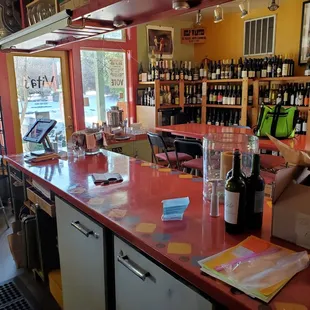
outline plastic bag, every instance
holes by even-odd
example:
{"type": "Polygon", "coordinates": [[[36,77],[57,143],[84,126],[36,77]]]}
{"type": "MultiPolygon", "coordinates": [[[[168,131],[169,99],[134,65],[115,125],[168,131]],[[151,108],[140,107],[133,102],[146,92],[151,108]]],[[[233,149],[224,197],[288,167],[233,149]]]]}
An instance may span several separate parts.
{"type": "Polygon", "coordinates": [[[233,261],[231,263],[219,266],[218,270],[226,274],[232,281],[246,289],[254,289],[261,290],[270,287],[294,276],[295,274],[308,267],[309,263],[309,258],[307,252],[305,251],[297,253],[291,253],[286,250],[274,249],[262,253],[249,255],[248,257],[242,257],[233,261]]]}

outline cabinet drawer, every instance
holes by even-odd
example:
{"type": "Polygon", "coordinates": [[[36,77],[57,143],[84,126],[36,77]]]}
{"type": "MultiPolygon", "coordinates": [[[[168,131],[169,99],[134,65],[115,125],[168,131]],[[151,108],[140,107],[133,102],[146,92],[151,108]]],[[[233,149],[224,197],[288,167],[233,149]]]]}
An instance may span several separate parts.
{"type": "Polygon", "coordinates": [[[129,245],[124,242],[115,236],[114,241],[115,280],[116,300],[116,310],[127,310],[131,309],[138,310],[159,310],[157,309],[166,310],[176,309],[181,310],[212,310],[212,305],[209,301],[193,290],[163,270],[129,245]]]}
{"type": "Polygon", "coordinates": [[[55,217],[55,206],[54,202],[45,197],[44,195],[34,188],[33,187],[29,187],[28,189],[27,187],[27,196],[30,201],[35,204],[38,204],[42,210],[43,210],[52,217],[55,217]]]}

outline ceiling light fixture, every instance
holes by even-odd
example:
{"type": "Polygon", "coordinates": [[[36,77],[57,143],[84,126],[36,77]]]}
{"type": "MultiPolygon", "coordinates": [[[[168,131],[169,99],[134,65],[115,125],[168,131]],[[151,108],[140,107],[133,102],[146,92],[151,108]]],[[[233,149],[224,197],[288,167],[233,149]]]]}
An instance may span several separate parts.
{"type": "Polygon", "coordinates": [[[245,18],[249,13],[249,1],[247,0],[242,1],[239,5],[239,6],[241,13],[241,18],[245,18]]]}
{"type": "Polygon", "coordinates": [[[201,26],[202,19],[202,15],[200,9],[196,14],[196,20],[195,25],[197,26],[201,26]]]}
{"type": "Polygon", "coordinates": [[[272,11],[276,11],[279,7],[279,0],[271,0],[270,5],[268,7],[269,10],[272,11]]]}
{"type": "Polygon", "coordinates": [[[187,1],[181,0],[172,0],[172,8],[175,10],[185,10],[190,8],[190,6],[187,1]]]}
{"type": "Polygon", "coordinates": [[[115,18],[113,21],[113,25],[114,27],[119,28],[127,26],[127,23],[125,21],[118,18],[115,18]]]}
{"type": "Polygon", "coordinates": [[[214,10],[214,23],[218,23],[223,21],[224,20],[223,13],[223,8],[219,5],[218,4],[214,10]]]}

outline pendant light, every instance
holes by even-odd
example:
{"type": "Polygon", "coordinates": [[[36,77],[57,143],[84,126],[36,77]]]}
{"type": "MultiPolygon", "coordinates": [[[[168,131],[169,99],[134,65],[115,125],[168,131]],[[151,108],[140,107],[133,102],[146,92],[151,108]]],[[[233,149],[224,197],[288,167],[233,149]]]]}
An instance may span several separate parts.
{"type": "Polygon", "coordinates": [[[190,7],[187,1],[181,0],[172,0],[172,8],[175,10],[185,10],[190,8],[190,7]]]}
{"type": "Polygon", "coordinates": [[[214,10],[214,23],[218,23],[223,21],[224,20],[223,13],[223,8],[219,5],[218,4],[214,10]]]}
{"type": "Polygon", "coordinates": [[[201,26],[202,19],[202,15],[200,9],[196,14],[196,20],[195,25],[197,26],[201,26]]]}
{"type": "Polygon", "coordinates": [[[241,18],[245,18],[249,13],[249,1],[247,0],[245,0],[239,3],[239,7],[241,12],[241,18]]]}
{"type": "Polygon", "coordinates": [[[276,11],[279,7],[279,0],[270,0],[270,5],[268,7],[269,10],[272,11],[276,11]]]}

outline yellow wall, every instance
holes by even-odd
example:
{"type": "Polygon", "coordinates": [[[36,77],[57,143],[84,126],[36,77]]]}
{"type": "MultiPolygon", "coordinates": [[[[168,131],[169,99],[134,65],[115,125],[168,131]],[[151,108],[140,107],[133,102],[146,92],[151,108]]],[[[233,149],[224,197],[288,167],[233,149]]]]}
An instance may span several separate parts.
{"type": "MultiPolygon", "coordinates": [[[[194,44],[181,44],[181,28],[189,28],[193,26],[193,22],[173,20],[161,20],[159,21],[152,22],[147,25],[153,25],[170,27],[174,27],[174,54],[173,59],[178,61],[193,60],[194,58],[194,44]]],[[[147,47],[147,34],[146,25],[141,25],[137,27],[138,45],[138,61],[143,63],[144,70],[146,70],[149,62],[147,47]]]]}
{"type": "MultiPolygon", "coordinates": [[[[207,31],[207,40],[205,44],[195,44],[195,60],[200,61],[206,57],[213,60],[237,58],[243,55],[244,20],[240,19],[240,13],[235,13],[225,14],[224,10],[224,21],[218,24],[214,23],[211,17],[205,18],[204,25],[207,31]]],[[[279,9],[275,12],[270,12],[267,8],[267,1],[264,1],[266,8],[251,10],[248,19],[262,17],[275,14],[277,19],[276,21],[275,54],[279,55],[292,54],[296,64],[295,75],[304,75],[304,68],[298,66],[299,48],[301,26],[302,14],[302,6],[303,0],[281,0],[279,9]]]]}

